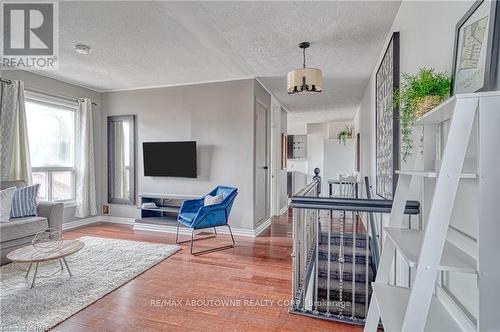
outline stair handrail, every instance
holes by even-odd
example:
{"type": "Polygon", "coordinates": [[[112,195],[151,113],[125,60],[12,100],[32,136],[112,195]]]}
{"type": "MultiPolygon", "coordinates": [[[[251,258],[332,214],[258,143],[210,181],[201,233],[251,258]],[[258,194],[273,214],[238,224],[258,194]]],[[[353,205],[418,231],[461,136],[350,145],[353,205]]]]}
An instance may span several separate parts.
{"type": "MultiPolygon", "coordinates": [[[[379,234],[377,234],[377,228],[375,224],[375,220],[373,212],[368,212],[368,222],[370,223],[370,227],[368,227],[370,230],[370,240],[372,248],[373,258],[373,267],[375,274],[376,274],[380,259],[380,245],[379,240],[380,242],[379,234]]],[[[371,187],[369,183],[368,175],[364,177],[365,184],[365,188],[367,199],[372,199],[371,187]]]]}

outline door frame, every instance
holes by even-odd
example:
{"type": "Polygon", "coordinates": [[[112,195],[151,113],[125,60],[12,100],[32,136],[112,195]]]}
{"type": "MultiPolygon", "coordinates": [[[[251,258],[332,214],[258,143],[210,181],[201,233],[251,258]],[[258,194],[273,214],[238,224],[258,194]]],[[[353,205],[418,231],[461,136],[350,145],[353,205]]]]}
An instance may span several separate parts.
{"type": "Polygon", "coordinates": [[[281,147],[282,117],[281,119],[282,106],[271,96],[271,132],[270,153],[271,157],[270,161],[271,165],[271,189],[270,194],[271,206],[270,204],[271,212],[271,216],[276,216],[280,215],[281,207],[281,193],[280,189],[281,181],[281,173],[280,173],[282,165],[281,154],[281,147]]]}
{"type": "Polygon", "coordinates": [[[266,178],[266,183],[267,195],[265,211],[265,217],[259,220],[254,217],[254,227],[257,227],[271,218],[271,183],[270,152],[271,154],[270,143],[271,124],[270,117],[270,105],[268,105],[256,96],[254,98],[254,214],[256,210],[255,205],[257,201],[257,174],[258,166],[256,162],[257,150],[257,139],[256,141],[257,129],[256,123],[257,119],[257,105],[259,105],[266,110],[266,144],[265,148],[266,154],[266,163],[267,167],[266,178]]]}

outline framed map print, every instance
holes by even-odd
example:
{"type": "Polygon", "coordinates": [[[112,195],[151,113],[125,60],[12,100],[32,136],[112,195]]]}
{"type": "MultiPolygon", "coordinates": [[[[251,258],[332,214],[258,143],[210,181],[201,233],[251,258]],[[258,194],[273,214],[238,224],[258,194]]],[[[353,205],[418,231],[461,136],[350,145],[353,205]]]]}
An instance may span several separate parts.
{"type": "Polygon", "coordinates": [[[485,1],[481,0],[476,2],[466,14],[458,23],[456,27],[455,38],[455,48],[454,52],[452,94],[467,93],[482,91],[499,90],[499,77],[500,73],[498,71],[499,59],[500,21],[500,10],[497,1],[485,1]]]}
{"type": "Polygon", "coordinates": [[[375,105],[376,119],[375,123],[376,127],[376,193],[383,198],[388,199],[392,199],[395,192],[397,182],[397,178],[395,172],[399,167],[399,107],[395,106],[393,102],[394,98],[394,91],[399,88],[399,32],[394,32],[386,50],[375,77],[375,105]]]}

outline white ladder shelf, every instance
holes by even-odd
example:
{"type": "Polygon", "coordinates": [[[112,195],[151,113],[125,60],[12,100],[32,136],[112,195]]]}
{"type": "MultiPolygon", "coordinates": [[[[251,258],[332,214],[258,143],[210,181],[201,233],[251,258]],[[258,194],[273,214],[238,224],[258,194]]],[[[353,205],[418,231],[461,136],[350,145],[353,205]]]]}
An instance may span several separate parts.
{"type": "MultiPolygon", "coordinates": [[[[452,271],[473,274],[478,277],[478,260],[446,240],[460,179],[477,179],[485,174],[461,173],[473,125],[481,106],[481,98],[494,96],[497,104],[500,100],[500,94],[496,92],[470,94],[454,96],[418,120],[417,124],[423,125],[434,124],[450,120],[448,139],[442,155],[440,171],[398,171],[399,177],[388,227],[384,228],[385,233],[380,262],[376,279],[372,285],[373,291],[364,332],[372,332],[377,330],[381,318],[385,331],[445,331],[480,330],[496,325],[500,330],[500,318],[488,317],[480,329],[466,320],[460,318],[452,311],[446,309],[442,302],[434,295],[438,271],[452,271]],[[422,177],[435,178],[435,186],[425,229],[420,231],[403,228],[404,207],[412,189],[422,177]],[[416,269],[411,289],[390,285],[390,275],[396,249],[412,269],[416,269]]],[[[489,179],[499,185],[499,176],[496,174],[489,179]]],[[[500,134],[495,134],[491,138],[500,143],[500,134]]],[[[497,277],[500,273],[497,267],[493,272],[497,277]]],[[[498,283],[491,291],[499,290],[498,283]]],[[[500,116],[492,116],[494,122],[500,116]]],[[[495,111],[500,112],[500,104],[495,111]]],[[[499,155],[500,148],[496,145],[499,155]]],[[[495,125],[500,128],[500,122],[495,125]]]]}

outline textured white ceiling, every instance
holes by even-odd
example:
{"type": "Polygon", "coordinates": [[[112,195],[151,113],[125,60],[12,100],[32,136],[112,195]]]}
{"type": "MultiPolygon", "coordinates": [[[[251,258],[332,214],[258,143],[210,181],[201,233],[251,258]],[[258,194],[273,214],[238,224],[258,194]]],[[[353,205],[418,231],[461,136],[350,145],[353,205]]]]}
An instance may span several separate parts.
{"type": "Polygon", "coordinates": [[[290,112],[301,113],[305,112],[325,120],[331,119],[333,109],[338,110],[336,116],[349,117],[359,103],[385,36],[400,5],[400,1],[270,2],[109,2],[71,2],[60,2],[60,65],[57,71],[45,74],[103,91],[232,79],[256,76],[290,112]],[[323,93],[307,95],[286,95],[286,73],[302,64],[302,56],[297,44],[305,40],[312,42],[311,48],[307,51],[308,65],[323,69],[323,93]],[[93,49],[88,56],[74,53],[74,45],[79,43],[90,45],[93,49]]]}

